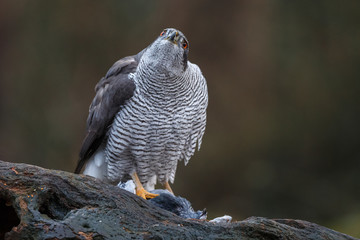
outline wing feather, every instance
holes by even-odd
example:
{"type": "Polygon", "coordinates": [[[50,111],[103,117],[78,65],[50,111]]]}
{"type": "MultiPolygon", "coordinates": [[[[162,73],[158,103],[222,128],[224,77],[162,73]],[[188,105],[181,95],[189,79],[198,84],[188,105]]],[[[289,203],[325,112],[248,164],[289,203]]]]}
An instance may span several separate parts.
{"type": "Polygon", "coordinates": [[[79,156],[79,160],[74,173],[79,173],[86,162],[94,153],[101,144],[106,138],[107,132],[113,121],[115,116],[119,111],[121,107],[126,101],[132,97],[135,89],[135,85],[132,79],[129,78],[129,74],[135,72],[139,61],[144,51],[144,50],[136,55],[123,58],[118,61],[112,66],[104,77],[99,81],[95,88],[96,94],[89,108],[89,114],[87,120],[87,132],[82,145],[79,156]]]}

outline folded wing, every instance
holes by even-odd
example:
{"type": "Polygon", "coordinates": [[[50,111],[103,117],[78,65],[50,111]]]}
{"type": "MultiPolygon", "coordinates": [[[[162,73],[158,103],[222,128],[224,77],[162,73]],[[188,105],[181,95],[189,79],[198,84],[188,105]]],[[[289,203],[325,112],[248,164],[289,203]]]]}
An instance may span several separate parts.
{"type": "Polygon", "coordinates": [[[90,106],[87,121],[87,132],[82,145],[79,156],[79,160],[75,172],[79,174],[86,161],[90,158],[105,139],[116,114],[120,111],[121,106],[125,104],[127,100],[132,97],[135,89],[135,85],[132,79],[129,78],[129,74],[135,72],[139,61],[142,55],[143,51],[136,55],[123,58],[118,61],[110,68],[105,77],[103,77],[95,87],[96,94],[90,106]]]}

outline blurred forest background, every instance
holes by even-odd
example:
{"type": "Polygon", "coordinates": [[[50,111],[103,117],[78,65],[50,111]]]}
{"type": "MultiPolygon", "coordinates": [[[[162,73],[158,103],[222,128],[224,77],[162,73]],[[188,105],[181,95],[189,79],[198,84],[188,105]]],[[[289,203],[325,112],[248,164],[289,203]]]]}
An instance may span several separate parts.
{"type": "Polygon", "coordinates": [[[239,220],[253,215],[274,218],[291,218],[308,220],[360,238],[360,93],[360,1],[353,0],[343,1],[327,0],[307,1],[234,1],[185,0],[181,1],[84,1],[13,1],[0,1],[0,160],[22,162],[73,172],[85,131],[88,107],[94,95],[94,86],[117,59],[137,53],[153,41],[165,27],[179,28],[190,41],[190,60],[200,66],[208,81],[209,93],[208,123],[201,151],[196,153],[186,168],[180,162],[174,187],[174,192],[189,199],[196,209],[208,208],[210,218],[228,214],[239,220]]]}

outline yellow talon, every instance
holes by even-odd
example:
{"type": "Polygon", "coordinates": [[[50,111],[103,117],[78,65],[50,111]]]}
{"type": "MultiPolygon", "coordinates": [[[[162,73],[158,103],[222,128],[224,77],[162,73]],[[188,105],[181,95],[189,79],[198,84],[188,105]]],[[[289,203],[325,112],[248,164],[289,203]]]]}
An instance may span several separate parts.
{"type": "Polygon", "coordinates": [[[165,189],[166,189],[171,193],[174,195],[173,191],[170,186],[168,182],[166,181],[164,185],[165,185],[165,189]]]}
{"type": "Polygon", "coordinates": [[[154,194],[149,192],[145,190],[140,181],[138,176],[137,175],[135,171],[132,175],[131,173],[131,175],[136,187],[136,195],[140,196],[141,197],[146,200],[147,199],[151,199],[156,197],[160,195],[158,194],[154,194]]]}
{"type": "Polygon", "coordinates": [[[140,188],[136,188],[136,195],[140,196],[141,197],[146,200],[147,199],[151,199],[156,197],[160,195],[158,194],[154,194],[147,191],[142,187],[140,188]]]}

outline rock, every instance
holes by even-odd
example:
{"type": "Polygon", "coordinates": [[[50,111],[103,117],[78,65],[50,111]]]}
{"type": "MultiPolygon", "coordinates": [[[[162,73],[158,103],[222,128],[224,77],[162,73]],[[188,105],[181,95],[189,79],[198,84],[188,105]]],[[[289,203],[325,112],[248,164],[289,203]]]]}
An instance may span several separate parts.
{"type": "Polygon", "coordinates": [[[131,193],[88,176],[74,174],[62,171],[50,170],[26,164],[19,164],[0,161],[0,239],[82,239],[86,240],[95,239],[242,239],[246,240],[255,239],[282,239],[351,240],[356,239],[349,236],[306,221],[286,219],[268,219],[260,217],[252,217],[238,222],[222,222],[214,223],[203,220],[187,219],[182,218],[173,213],[160,208],[151,203],[140,198],[131,193]]]}

